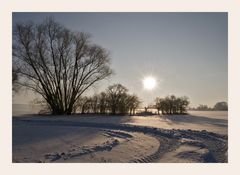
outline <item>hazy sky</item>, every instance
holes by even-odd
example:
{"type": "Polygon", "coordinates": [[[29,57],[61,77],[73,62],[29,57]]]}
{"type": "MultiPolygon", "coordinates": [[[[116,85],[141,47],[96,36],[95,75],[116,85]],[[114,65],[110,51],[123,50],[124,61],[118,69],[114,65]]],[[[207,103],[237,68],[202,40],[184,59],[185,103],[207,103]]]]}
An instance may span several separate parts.
{"type": "MultiPolygon", "coordinates": [[[[13,23],[31,20],[36,23],[42,22],[46,17],[53,16],[57,22],[61,23],[70,30],[87,32],[92,35],[92,41],[108,49],[111,54],[112,62],[111,66],[116,73],[110,80],[99,82],[94,91],[97,92],[102,91],[109,85],[115,83],[120,83],[127,87],[131,93],[135,93],[145,102],[144,105],[153,102],[156,96],[165,96],[171,94],[179,96],[185,95],[189,97],[191,102],[190,106],[196,106],[200,104],[205,104],[212,106],[218,101],[227,101],[228,81],[228,70],[227,33],[227,13],[13,13],[13,23]],[[143,77],[150,75],[156,78],[158,83],[156,88],[152,91],[143,90],[142,81],[143,77]]],[[[21,93],[13,97],[14,103],[26,103],[30,100],[26,97],[26,93],[21,93]]]]}

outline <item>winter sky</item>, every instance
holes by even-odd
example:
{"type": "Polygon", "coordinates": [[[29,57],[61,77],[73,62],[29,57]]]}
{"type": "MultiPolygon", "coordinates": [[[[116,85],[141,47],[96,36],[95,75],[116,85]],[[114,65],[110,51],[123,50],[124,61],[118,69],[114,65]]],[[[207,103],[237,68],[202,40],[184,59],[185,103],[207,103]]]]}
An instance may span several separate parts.
{"type": "MultiPolygon", "coordinates": [[[[113,83],[120,83],[128,88],[130,93],[135,93],[144,101],[143,105],[146,105],[154,101],[157,96],[164,97],[170,94],[181,96],[185,95],[189,97],[191,102],[190,106],[196,106],[200,104],[205,104],[212,106],[218,101],[227,101],[228,95],[228,22],[227,13],[13,13],[13,25],[18,22],[32,21],[36,23],[40,23],[47,17],[54,17],[54,19],[72,31],[81,31],[90,33],[92,36],[92,41],[109,50],[112,61],[111,66],[115,73],[110,79],[98,83],[91,92],[100,92],[113,83]],[[142,82],[143,78],[150,75],[155,78],[157,82],[156,88],[150,91],[143,88],[142,82]]],[[[26,91],[13,96],[13,103],[27,103],[35,97],[26,91]]]]}

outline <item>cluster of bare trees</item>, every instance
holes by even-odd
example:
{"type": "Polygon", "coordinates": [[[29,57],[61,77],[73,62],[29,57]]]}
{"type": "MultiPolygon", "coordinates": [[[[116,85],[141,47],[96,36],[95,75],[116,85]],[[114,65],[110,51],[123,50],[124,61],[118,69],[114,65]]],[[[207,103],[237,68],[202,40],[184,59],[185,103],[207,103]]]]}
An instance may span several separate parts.
{"type": "Polygon", "coordinates": [[[106,89],[106,91],[99,93],[101,94],[96,94],[90,97],[83,97],[78,100],[77,108],[79,108],[75,110],[80,110],[80,112],[84,114],[85,113],[106,114],[114,114],[112,115],[119,114],[128,114],[133,115],[135,114],[135,110],[139,107],[140,103],[139,99],[136,95],[132,95],[128,94],[128,89],[122,85],[120,84],[115,84],[110,86],[106,89]]]}
{"type": "Polygon", "coordinates": [[[226,102],[218,102],[214,105],[213,109],[217,111],[227,111],[228,109],[228,103],[226,102]]]}
{"type": "Polygon", "coordinates": [[[163,98],[157,97],[155,101],[156,108],[159,114],[161,110],[162,115],[163,114],[181,114],[186,113],[187,109],[187,108],[189,104],[190,103],[188,98],[184,96],[182,97],[177,97],[173,95],[163,98]]]}
{"type": "Polygon", "coordinates": [[[218,102],[212,107],[210,107],[207,105],[200,104],[198,107],[194,108],[195,107],[191,108],[190,109],[190,110],[201,111],[227,111],[228,109],[228,103],[226,102],[218,102]]]}
{"type": "Polygon", "coordinates": [[[49,18],[44,21],[40,24],[35,24],[31,22],[25,23],[20,23],[14,26],[13,31],[13,61],[15,69],[13,77],[14,83],[28,88],[41,95],[53,114],[71,114],[76,106],[76,103],[85,91],[95,83],[106,78],[112,74],[112,71],[109,66],[110,61],[108,51],[100,46],[91,43],[89,35],[81,32],[76,33],[71,31],[49,18]],[[19,76],[19,80],[15,82],[17,76],[19,76]]]}

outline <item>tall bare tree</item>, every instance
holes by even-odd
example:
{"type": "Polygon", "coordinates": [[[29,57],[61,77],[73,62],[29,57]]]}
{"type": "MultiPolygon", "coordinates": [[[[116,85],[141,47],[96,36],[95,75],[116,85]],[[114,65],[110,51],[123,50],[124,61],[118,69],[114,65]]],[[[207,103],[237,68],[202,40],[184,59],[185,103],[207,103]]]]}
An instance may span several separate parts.
{"type": "Polygon", "coordinates": [[[66,28],[55,22],[52,18],[48,18],[42,24],[24,23],[20,23],[14,26],[13,33],[13,58],[17,64],[18,75],[21,76],[23,81],[19,81],[18,84],[26,87],[41,95],[46,102],[50,107],[53,114],[72,114],[76,102],[83,93],[96,82],[102,80],[111,75],[112,71],[109,66],[109,55],[106,49],[91,43],[89,35],[81,32],[77,33],[72,32],[66,28]]]}
{"type": "Polygon", "coordinates": [[[109,86],[107,90],[108,99],[108,103],[110,108],[110,110],[112,114],[116,114],[116,112],[120,112],[120,109],[122,113],[123,111],[122,112],[124,105],[124,99],[127,95],[128,89],[122,85],[120,84],[115,84],[110,86],[109,86]]]}

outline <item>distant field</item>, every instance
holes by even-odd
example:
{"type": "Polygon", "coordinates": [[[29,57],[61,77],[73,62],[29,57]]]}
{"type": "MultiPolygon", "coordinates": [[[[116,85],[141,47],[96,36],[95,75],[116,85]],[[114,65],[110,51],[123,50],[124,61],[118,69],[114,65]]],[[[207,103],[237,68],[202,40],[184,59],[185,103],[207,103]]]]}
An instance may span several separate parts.
{"type": "Polygon", "coordinates": [[[189,114],[196,116],[205,116],[209,118],[223,119],[226,120],[228,119],[228,111],[188,111],[189,114]]]}

